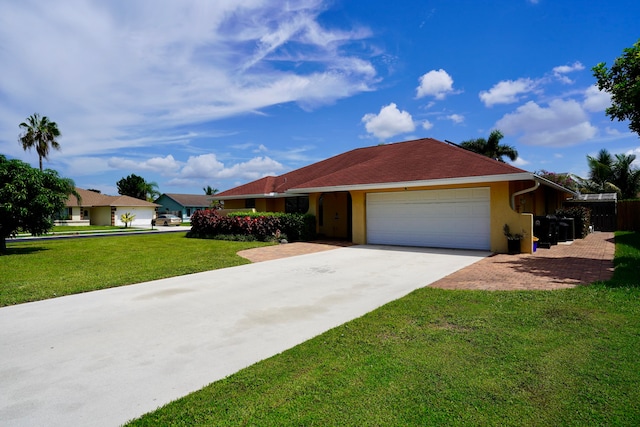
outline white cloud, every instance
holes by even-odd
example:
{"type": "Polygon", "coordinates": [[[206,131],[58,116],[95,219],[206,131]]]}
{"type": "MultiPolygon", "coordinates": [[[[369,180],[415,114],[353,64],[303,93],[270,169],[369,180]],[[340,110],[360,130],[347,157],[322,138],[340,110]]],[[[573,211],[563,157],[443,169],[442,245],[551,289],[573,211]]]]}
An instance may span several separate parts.
{"type": "Polygon", "coordinates": [[[557,66],[553,68],[554,75],[555,74],[566,74],[571,72],[584,70],[585,66],[578,61],[575,62],[575,63],[571,65],[567,65],[557,66]]]}
{"type": "Polygon", "coordinates": [[[211,153],[198,156],[190,156],[187,161],[185,166],[180,170],[180,176],[186,178],[203,178],[207,179],[216,178],[225,168],[224,164],[218,160],[215,154],[211,153]]]}
{"type": "Polygon", "coordinates": [[[257,157],[245,162],[236,164],[229,168],[222,170],[218,175],[219,178],[232,178],[255,179],[270,175],[276,175],[284,169],[283,165],[276,161],[266,156],[264,157],[257,157]]]}
{"type": "Polygon", "coordinates": [[[244,162],[234,164],[230,166],[226,166],[218,160],[215,154],[210,153],[198,156],[191,156],[184,167],[180,170],[178,179],[187,180],[235,179],[256,179],[268,175],[274,175],[283,170],[284,166],[278,162],[268,157],[257,157],[244,162]]]}
{"type": "Polygon", "coordinates": [[[421,98],[427,96],[432,96],[439,100],[441,100],[445,98],[447,94],[454,93],[452,77],[443,69],[431,70],[419,78],[420,84],[416,89],[417,93],[416,98],[421,98]]]}
{"type": "Polygon", "coordinates": [[[316,18],[327,6],[316,0],[300,0],[283,7],[282,3],[252,0],[205,2],[195,0],[146,2],[82,0],[70,0],[45,9],[35,0],[0,2],[0,40],[5,41],[0,50],[2,105],[0,109],[0,140],[15,140],[15,126],[35,110],[50,114],[63,131],[65,156],[108,153],[134,146],[144,147],[153,145],[174,127],[198,124],[232,116],[258,112],[272,105],[294,102],[305,108],[314,108],[373,88],[377,81],[376,70],[361,45],[372,33],[366,28],[326,28],[316,18]]]}
{"type": "Polygon", "coordinates": [[[432,123],[428,120],[424,120],[422,123],[422,128],[425,130],[431,130],[429,129],[433,128],[434,124],[432,123]]]}
{"type": "Polygon", "coordinates": [[[611,106],[611,96],[608,92],[604,91],[600,91],[596,85],[592,85],[585,91],[583,105],[582,103],[584,109],[591,112],[599,112],[604,111],[607,107],[611,106]]]}
{"type": "Polygon", "coordinates": [[[265,145],[261,144],[259,144],[259,146],[255,149],[252,151],[255,153],[264,152],[268,151],[267,147],[265,145]]]}
{"type": "Polygon", "coordinates": [[[518,157],[515,161],[511,162],[508,162],[515,166],[520,167],[524,166],[530,163],[530,162],[520,157],[518,157]]]}
{"type": "Polygon", "coordinates": [[[142,161],[137,161],[130,159],[119,157],[111,157],[107,163],[110,168],[137,171],[147,171],[156,172],[165,175],[171,176],[178,172],[181,166],[180,162],[176,161],[172,155],[168,155],[165,157],[155,157],[142,161]]]}
{"type": "Polygon", "coordinates": [[[575,71],[580,71],[585,68],[583,64],[577,61],[571,65],[567,65],[557,66],[553,68],[553,73],[555,77],[563,83],[570,84],[574,82],[570,78],[565,75],[575,71]]]}
{"type": "Polygon", "coordinates": [[[456,114],[453,114],[446,116],[446,118],[457,124],[464,122],[465,119],[463,115],[456,114]]]}
{"type": "Polygon", "coordinates": [[[383,106],[378,114],[370,113],[363,116],[362,120],[365,124],[366,131],[382,140],[386,139],[399,134],[415,131],[415,124],[411,115],[406,111],[400,111],[394,102],[386,106],[383,106]]]}
{"type": "Polygon", "coordinates": [[[556,99],[551,101],[547,107],[542,107],[535,102],[530,101],[516,109],[516,111],[505,115],[496,123],[496,128],[500,129],[505,135],[515,135],[520,134],[519,141],[530,145],[553,146],[559,147],[572,145],[592,139],[597,134],[597,129],[590,123],[587,115],[579,103],[573,100],[566,100],[556,99]]]}
{"type": "Polygon", "coordinates": [[[510,80],[501,81],[493,86],[489,91],[484,91],[480,92],[479,96],[482,102],[488,107],[490,107],[496,104],[507,104],[516,102],[520,99],[519,95],[528,93],[535,89],[536,83],[532,80],[528,78],[521,78],[514,81],[510,80]]]}

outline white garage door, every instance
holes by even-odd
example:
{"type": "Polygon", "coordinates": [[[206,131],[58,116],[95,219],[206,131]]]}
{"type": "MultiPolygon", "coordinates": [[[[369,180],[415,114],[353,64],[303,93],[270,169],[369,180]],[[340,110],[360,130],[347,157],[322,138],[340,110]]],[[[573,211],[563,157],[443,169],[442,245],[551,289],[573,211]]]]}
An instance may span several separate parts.
{"type": "Polygon", "coordinates": [[[490,189],[484,188],[475,188],[448,190],[410,191],[382,193],[368,193],[366,197],[367,221],[367,242],[371,244],[380,244],[489,250],[490,246],[490,189]]]}
{"type": "Polygon", "coordinates": [[[155,210],[154,208],[144,207],[117,207],[115,214],[115,225],[120,226],[124,226],[124,224],[121,220],[121,214],[129,213],[136,216],[130,225],[135,227],[136,226],[151,226],[151,220],[154,216],[155,210]]]}

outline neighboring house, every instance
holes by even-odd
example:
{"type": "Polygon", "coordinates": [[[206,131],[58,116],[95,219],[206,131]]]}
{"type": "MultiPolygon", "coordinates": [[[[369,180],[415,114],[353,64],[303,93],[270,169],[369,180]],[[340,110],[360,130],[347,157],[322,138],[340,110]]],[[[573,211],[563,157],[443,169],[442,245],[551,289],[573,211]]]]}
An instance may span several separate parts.
{"type": "Polygon", "coordinates": [[[190,221],[190,218],[194,211],[208,209],[211,207],[212,200],[217,198],[216,196],[206,195],[180,194],[174,194],[164,193],[153,202],[159,205],[158,212],[161,213],[168,213],[176,215],[183,218],[186,221],[190,221]]]}
{"type": "Polygon", "coordinates": [[[503,232],[504,225],[508,224],[513,233],[523,233],[522,252],[532,252],[533,216],[554,213],[573,192],[532,173],[443,142],[429,138],[356,149],[279,176],[270,176],[218,193],[215,198],[225,201],[225,209],[255,208],[259,211],[308,212],[316,216],[318,234],[331,238],[348,239],[358,244],[381,244],[489,250],[495,252],[507,252],[507,241],[503,232]]]}
{"type": "Polygon", "coordinates": [[[138,199],[128,196],[113,196],[105,195],[84,189],[76,188],[76,192],[81,196],[80,203],[74,195],[69,196],[66,206],[66,211],[57,222],[57,224],[64,225],[105,225],[122,226],[126,225],[121,221],[121,215],[128,212],[136,216],[130,226],[151,226],[151,220],[155,217],[157,204],[138,199]]]}

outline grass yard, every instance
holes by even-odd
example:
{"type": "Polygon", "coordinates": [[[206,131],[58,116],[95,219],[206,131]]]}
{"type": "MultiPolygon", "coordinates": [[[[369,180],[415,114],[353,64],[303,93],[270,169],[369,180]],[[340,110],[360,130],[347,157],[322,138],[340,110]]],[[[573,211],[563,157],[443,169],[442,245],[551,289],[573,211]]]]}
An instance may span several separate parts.
{"type": "Polygon", "coordinates": [[[140,235],[14,242],[7,240],[7,254],[0,256],[0,307],[4,306],[83,292],[210,270],[249,263],[235,253],[240,250],[268,244],[255,242],[227,242],[186,238],[183,232],[140,235]]]}
{"type": "Polygon", "coordinates": [[[536,426],[559,425],[640,425],[640,233],[616,233],[616,272],[610,282],[567,290],[518,292],[455,291],[425,288],[273,357],[252,366],[131,422],[131,426],[319,425],[361,426],[378,425],[467,425],[536,426]]]}

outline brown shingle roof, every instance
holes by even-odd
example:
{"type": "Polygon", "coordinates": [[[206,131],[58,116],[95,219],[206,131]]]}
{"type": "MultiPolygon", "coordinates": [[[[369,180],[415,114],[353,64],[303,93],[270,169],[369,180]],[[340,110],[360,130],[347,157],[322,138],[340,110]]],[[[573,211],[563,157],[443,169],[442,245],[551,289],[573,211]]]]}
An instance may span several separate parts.
{"type": "Polygon", "coordinates": [[[71,195],[68,200],[66,206],[69,207],[75,207],[79,206],[86,207],[109,206],[116,206],[143,207],[147,206],[152,207],[158,206],[157,204],[138,199],[128,196],[113,196],[105,195],[76,187],[76,192],[80,195],[81,199],[80,205],[75,195],[71,195]]]}
{"type": "Polygon", "coordinates": [[[216,196],[205,195],[185,194],[168,193],[164,193],[164,195],[172,199],[181,205],[185,207],[197,207],[210,206],[211,202],[216,196]]]}
{"type": "Polygon", "coordinates": [[[526,171],[449,144],[429,138],[356,149],[347,152],[276,177],[266,177],[221,193],[217,196],[222,197],[283,193],[288,190],[297,189],[407,182],[526,173],[526,171]]]}

